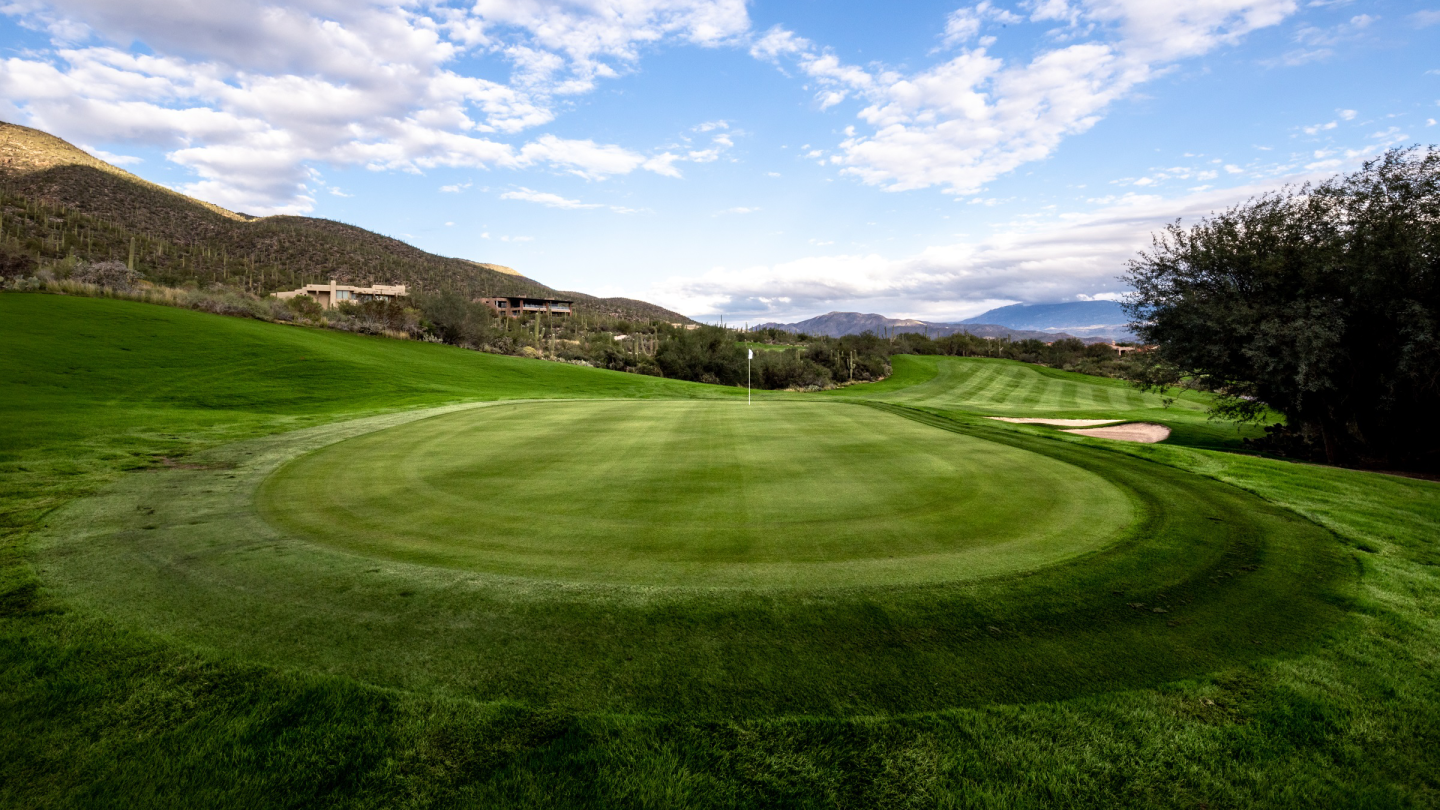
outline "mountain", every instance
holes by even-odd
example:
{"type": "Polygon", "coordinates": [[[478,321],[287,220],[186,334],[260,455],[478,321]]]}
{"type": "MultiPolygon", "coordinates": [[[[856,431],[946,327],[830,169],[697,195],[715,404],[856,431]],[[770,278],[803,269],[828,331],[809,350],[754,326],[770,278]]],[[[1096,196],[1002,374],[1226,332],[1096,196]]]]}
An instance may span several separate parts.
{"type": "Polygon", "coordinates": [[[966,324],[996,324],[1010,328],[1069,334],[1084,337],[1105,337],[1115,339],[1133,340],[1135,336],[1128,327],[1129,319],[1119,303],[1108,301],[1082,301],[1069,303],[1032,305],[1018,304],[994,309],[962,322],[966,324]]]}
{"type": "Polygon", "coordinates": [[[514,295],[573,298],[578,310],[626,318],[690,322],[685,316],[646,302],[554,290],[505,266],[434,255],[398,240],[339,222],[300,216],[251,217],[165,188],[98,159],[59,138],[31,128],[0,122],[0,274],[12,274],[77,260],[130,262],[152,282],[173,286],[189,283],[221,283],[261,294],[334,279],[351,284],[398,283],[417,291],[455,290],[469,296],[514,295]]]}
{"type": "Polygon", "coordinates": [[[1003,337],[1013,340],[1037,339],[1049,341],[1072,336],[1067,334],[1033,330],[1014,329],[1004,325],[973,323],[938,323],[909,319],[895,319],[872,313],[832,312],[793,324],[775,323],[762,324],[755,328],[773,328],[791,332],[839,337],[868,331],[878,335],[886,331],[923,333],[935,338],[962,332],[980,337],[995,338],[1003,337]]]}

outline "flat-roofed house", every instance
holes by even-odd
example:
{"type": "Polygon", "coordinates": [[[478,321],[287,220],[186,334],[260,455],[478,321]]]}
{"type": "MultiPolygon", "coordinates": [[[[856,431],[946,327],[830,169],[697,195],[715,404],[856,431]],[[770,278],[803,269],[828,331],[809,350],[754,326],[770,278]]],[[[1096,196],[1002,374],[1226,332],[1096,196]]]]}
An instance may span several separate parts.
{"type": "Polygon", "coordinates": [[[518,318],[531,314],[546,314],[564,316],[571,316],[573,301],[547,298],[519,297],[512,296],[508,297],[483,297],[474,300],[479,303],[483,303],[489,306],[498,314],[504,317],[518,318]]]}
{"type": "Polygon", "coordinates": [[[299,289],[274,293],[275,298],[288,299],[303,295],[308,295],[317,300],[324,309],[331,309],[342,303],[355,303],[374,300],[390,300],[407,295],[406,285],[374,285],[367,287],[337,284],[333,279],[327,284],[309,284],[299,289]]]}

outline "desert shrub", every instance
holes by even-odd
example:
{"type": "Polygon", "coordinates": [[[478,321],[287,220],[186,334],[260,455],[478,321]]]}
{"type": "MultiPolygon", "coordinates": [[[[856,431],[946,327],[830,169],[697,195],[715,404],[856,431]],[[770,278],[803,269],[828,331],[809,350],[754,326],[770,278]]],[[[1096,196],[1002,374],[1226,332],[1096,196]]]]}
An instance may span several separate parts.
{"type": "Polygon", "coordinates": [[[103,261],[93,263],[79,262],[70,276],[73,281],[114,289],[130,289],[142,278],[140,274],[119,261],[103,261]]]}
{"type": "Polygon", "coordinates": [[[720,327],[706,326],[693,330],[675,330],[660,341],[653,360],[667,378],[731,385],[745,382],[746,351],[735,341],[734,334],[720,327]]]}
{"type": "Polygon", "coordinates": [[[758,352],[751,382],[762,389],[809,389],[829,387],[831,383],[831,374],[827,369],[801,356],[799,351],[792,348],[782,352],[770,351],[758,352]]]}
{"type": "Polygon", "coordinates": [[[15,251],[7,247],[0,247],[0,279],[32,277],[37,268],[37,262],[33,257],[25,253],[15,251]]]}
{"type": "MultiPolygon", "coordinates": [[[[421,331],[421,316],[419,311],[408,306],[405,299],[345,302],[330,313],[329,324],[332,328],[365,334],[380,335],[390,333],[418,336],[421,331]]],[[[481,336],[476,332],[465,335],[460,345],[474,345],[481,336]]]]}
{"type": "Polygon", "coordinates": [[[426,328],[446,343],[464,346],[475,346],[487,342],[494,316],[487,305],[473,302],[455,291],[447,290],[433,295],[417,296],[415,300],[422,320],[420,326],[426,328]]]}
{"type": "Polygon", "coordinates": [[[309,295],[299,295],[287,300],[286,305],[290,311],[302,319],[314,321],[319,321],[323,315],[323,307],[315,298],[309,295]]]}

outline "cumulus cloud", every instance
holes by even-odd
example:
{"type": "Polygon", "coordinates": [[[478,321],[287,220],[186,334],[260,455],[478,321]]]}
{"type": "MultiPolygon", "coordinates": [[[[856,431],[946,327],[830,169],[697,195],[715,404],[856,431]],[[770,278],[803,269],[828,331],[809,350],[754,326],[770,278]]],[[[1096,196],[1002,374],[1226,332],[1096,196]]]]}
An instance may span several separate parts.
{"type": "Polygon", "coordinates": [[[1299,46],[1266,63],[1270,65],[1298,66],[1327,59],[1335,54],[1333,48],[1347,41],[1356,39],[1379,18],[1365,14],[1352,16],[1348,21],[1328,28],[1311,25],[1304,25],[1298,28],[1294,38],[1299,46]]]}
{"type": "Polygon", "coordinates": [[[963,7],[953,12],[947,17],[944,35],[944,42],[947,46],[967,42],[977,37],[985,24],[995,22],[1006,24],[1017,24],[1023,21],[1022,17],[1004,9],[995,6],[986,0],[972,7],[963,7]]]}
{"type": "MultiPolygon", "coordinates": [[[[1020,220],[986,238],[930,247],[913,255],[896,258],[873,253],[805,257],[786,262],[738,268],[719,267],[693,277],[673,277],[643,293],[648,299],[693,316],[723,315],[732,320],[794,320],[833,310],[860,310],[941,320],[962,319],[1004,303],[1116,298],[1125,292],[1118,278],[1136,251],[1149,247],[1151,235],[1178,218],[1189,222],[1276,187],[1272,183],[1172,197],[1132,193],[1099,201],[1104,207],[1089,212],[1060,214],[1043,222],[1020,220]]],[[[1326,176],[1318,173],[1286,176],[1282,181],[1297,183],[1326,176]]]]}
{"type": "Polygon", "coordinates": [[[568,199],[556,194],[536,191],[523,187],[519,189],[501,194],[501,199],[514,200],[520,200],[542,204],[548,207],[567,209],[582,209],[601,208],[601,204],[588,204],[575,200],[568,199]]]}
{"type": "Polygon", "coordinates": [[[524,187],[520,187],[515,190],[500,194],[501,199],[532,202],[553,208],[575,210],[607,208],[616,213],[624,214],[639,213],[638,209],[595,203],[585,203],[579,200],[569,199],[557,194],[537,191],[524,187]]]}
{"type": "MultiPolygon", "coordinates": [[[[816,102],[823,110],[852,97],[866,102],[858,117],[870,130],[858,135],[852,128],[828,162],[869,184],[896,191],[938,186],[952,193],[971,194],[1002,174],[1050,155],[1064,138],[1095,126],[1108,106],[1173,63],[1235,42],[1253,30],[1277,24],[1296,9],[1295,0],[1195,0],[1158,3],[1147,0],[1048,0],[1031,4],[1031,22],[1062,25],[1055,32],[1057,45],[1022,63],[992,55],[984,38],[939,65],[914,73],[846,65],[833,53],[785,28],[774,27],[753,42],[751,55],[782,65],[792,64],[818,84],[816,102]]],[[[946,22],[947,43],[969,43],[987,20],[1020,22],[1014,13],[984,3],[954,12],[946,22]]]]}
{"type": "Polygon", "coordinates": [[[671,38],[708,47],[726,43],[749,29],[743,0],[482,0],[462,9],[435,4],[293,0],[282,6],[256,0],[213,3],[160,0],[37,0],[0,6],[1,12],[52,36],[53,48],[0,61],[0,92],[7,114],[79,142],[131,142],[168,149],[170,159],[193,170],[196,179],[181,190],[255,213],[299,213],[312,207],[308,164],[364,165],[373,169],[417,171],[436,166],[524,168],[549,167],[593,180],[643,169],[678,177],[672,159],[641,154],[622,147],[547,135],[512,144],[508,137],[553,122],[567,97],[593,90],[599,81],[633,69],[644,48],[671,38]],[[462,74],[456,67],[463,56],[508,64],[511,76],[504,82],[462,74]]]}

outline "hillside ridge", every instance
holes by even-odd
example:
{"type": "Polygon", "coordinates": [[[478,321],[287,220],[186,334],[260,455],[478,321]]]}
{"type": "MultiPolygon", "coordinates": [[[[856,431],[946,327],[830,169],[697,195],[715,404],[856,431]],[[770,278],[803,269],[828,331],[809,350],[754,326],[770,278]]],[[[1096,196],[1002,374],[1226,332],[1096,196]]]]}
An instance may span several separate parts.
{"type": "MultiPolygon", "coordinates": [[[[0,273],[14,275],[48,266],[62,276],[79,261],[114,260],[132,264],[150,281],[169,286],[220,285],[263,294],[329,280],[355,284],[388,283],[405,284],[418,293],[452,290],[472,298],[485,295],[562,296],[560,292],[503,265],[435,255],[402,241],[342,222],[301,216],[250,217],[168,189],[108,163],[47,132],[0,121],[0,254],[0,273]]],[[[690,318],[647,302],[568,293],[580,311],[630,319],[690,322],[690,318]]]]}

